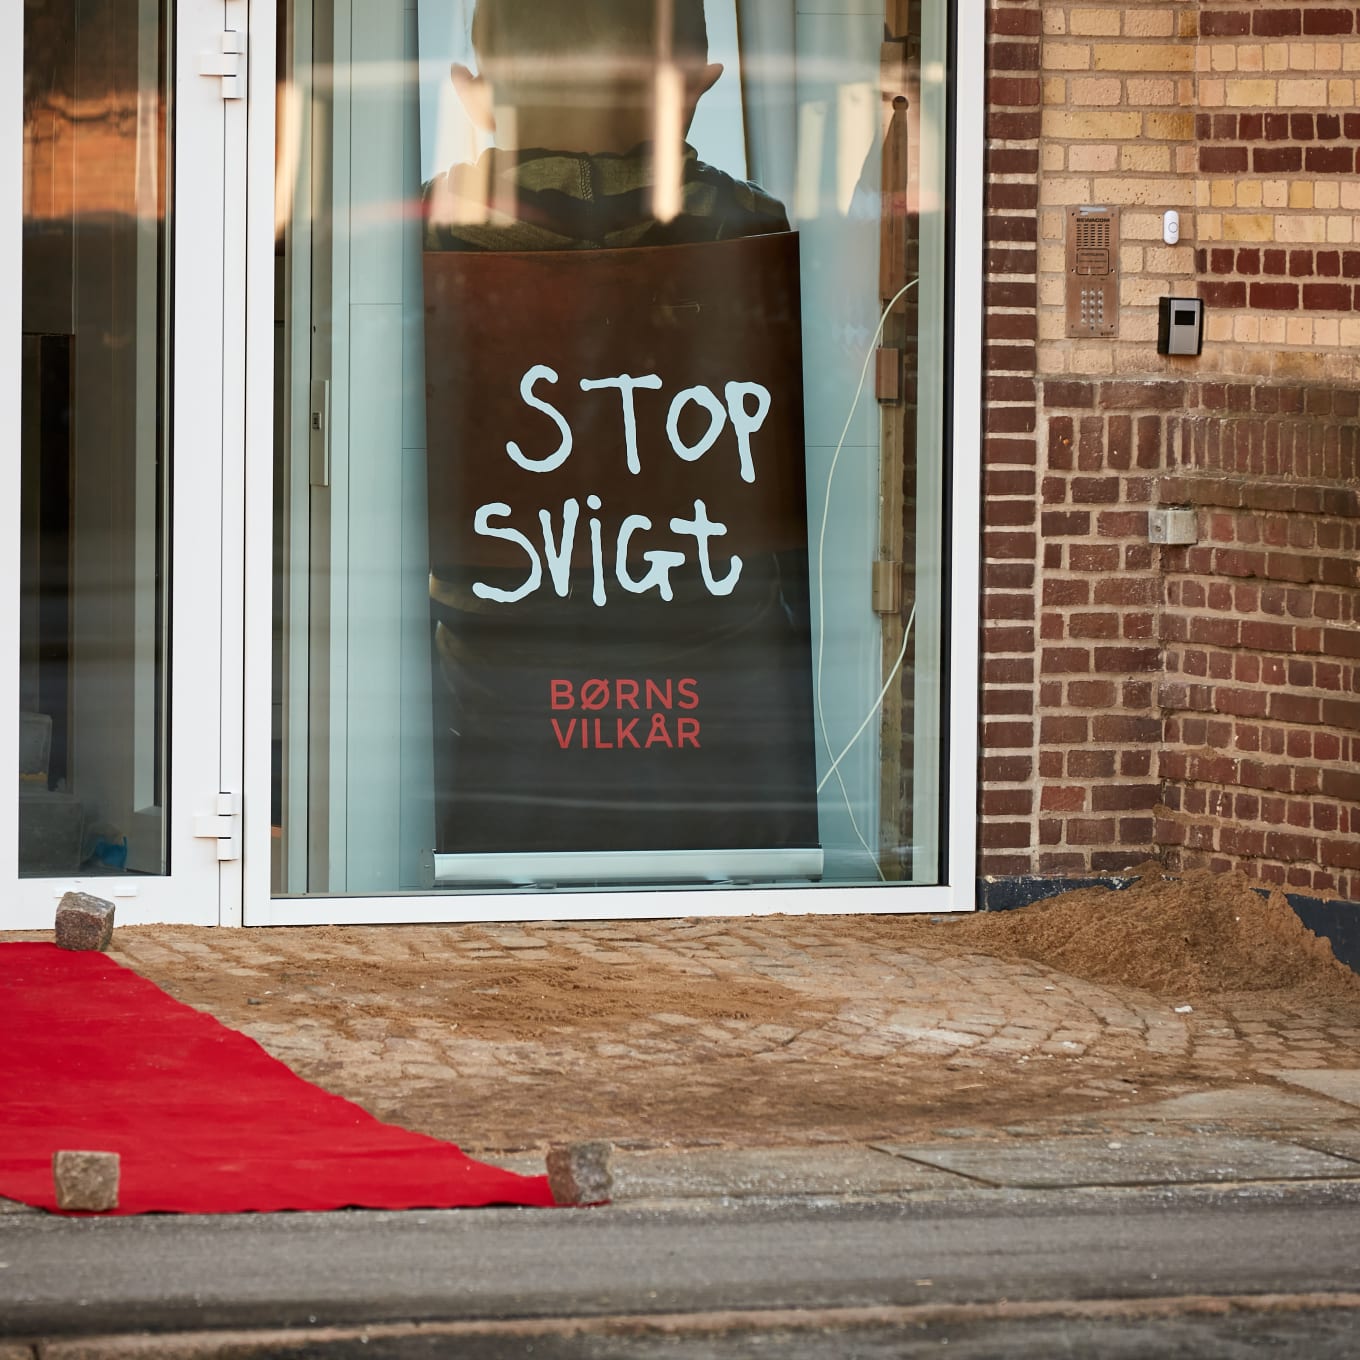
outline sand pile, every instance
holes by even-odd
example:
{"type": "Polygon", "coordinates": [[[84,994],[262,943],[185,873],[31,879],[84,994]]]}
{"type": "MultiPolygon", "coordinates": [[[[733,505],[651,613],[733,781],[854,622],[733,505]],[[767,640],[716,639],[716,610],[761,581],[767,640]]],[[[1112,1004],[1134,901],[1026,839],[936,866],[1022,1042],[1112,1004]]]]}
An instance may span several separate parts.
{"type": "Polygon", "coordinates": [[[1177,997],[1203,996],[1219,992],[1290,989],[1304,995],[1360,998],[1360,978],[1337,961],[1328,942],[1308,931],[1278,891],[1263,899],[1243,874],[1194,871],[1169,881],[1155,865],[1147,866],[1138,882],[1121,892],[1098,888],[1072,891],[1019,910],[973,917],[952,928],[948,938],[954,943],[964,936],[980,951],[1005,957],[1030,959],[1092,981],[1130,986],[1177,997]]]}

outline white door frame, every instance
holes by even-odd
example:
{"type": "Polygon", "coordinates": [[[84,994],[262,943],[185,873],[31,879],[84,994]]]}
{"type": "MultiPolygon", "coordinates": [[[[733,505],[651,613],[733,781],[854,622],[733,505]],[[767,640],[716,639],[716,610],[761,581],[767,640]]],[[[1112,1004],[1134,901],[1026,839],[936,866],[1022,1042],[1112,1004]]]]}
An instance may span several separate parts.
{"type": "MultiPolygon", "coordinates": [[[[169,875],[77,878],[18,878],[18,779],[7,782],[0,819],[0,929],[50,928],[57,899],[73,887],[113,899],[119,923],[240,923],[240,861],[220,860],[217,841],[195,837],[197,817],[217,812],[221,793],[239,796],[241,774],[243,509],[240,489],[243,473],[244,242],[243,193],[226,193],[228,176],[244,177],[246,101],[224,101],[219,81],[198,74],[202,53],[221,49],[221,33],[232,27],[246,29],[246,0],[175,5],[173,192],[173,374],[169,705],[169,875]]],[[[0,7],[0,207],[0,296],[21,297],[23,145],[22,132],[23,5],[0,7]]],[[[9,718],[0,723],[0,769],[18,770],[20,500],[11,494],[0,506],[0,708],[9,718]]],[[[20,472],[20,331],[17,305],[10,306],[0,345],[0,480],[17,488],[20,472]]]]}
{"type": "Polygon", "coordinates": [[[977,712],[982,355],[982,262],[985,8],[982,0],[955,0],[957,27],[953,144],[954,174],[951,389],[949,617],[945,650],[949,666],[944,883],[939,886],[818,887],[796,888],[475,894],[395,893],[383,896],[271,897],[271,773],[274,378],[275,104],[275,0],[254,0],[249,138],[246,297],[248,328],[246,385],[245,750],[244,924],[284,925],[752,915],[774,913],[922,912],[965,911],[974,909],[977,824],[977,712]]]}

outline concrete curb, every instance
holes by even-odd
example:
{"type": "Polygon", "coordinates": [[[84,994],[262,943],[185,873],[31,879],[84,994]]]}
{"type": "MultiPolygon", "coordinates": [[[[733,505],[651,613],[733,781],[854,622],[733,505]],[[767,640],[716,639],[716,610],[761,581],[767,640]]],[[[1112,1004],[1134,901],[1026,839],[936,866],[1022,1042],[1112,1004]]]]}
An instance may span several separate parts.
{"type": "Polygon", "coordinates": [[[906,1329],[929,1325],[1045,1319],[1115,1319],[1137,1321],[1192,1316],[1224,1316],[1234,1313],[1273,1314],[1331,1310],[1360,1310],[1360,1293],[1165,1296],[1135,1299],[1067,1300],[791,1310],[724,1311],[701,1313],[380,1325],[360,1327],[110,1336],[0,1348],[0,1360],[251,1360],[306,1349],[310,1355],[329,1347],[424,1338],[457,1340],[598,1337],[695,1337],[781,1331],[837,1331],[858,1328],[906,1329]]]}

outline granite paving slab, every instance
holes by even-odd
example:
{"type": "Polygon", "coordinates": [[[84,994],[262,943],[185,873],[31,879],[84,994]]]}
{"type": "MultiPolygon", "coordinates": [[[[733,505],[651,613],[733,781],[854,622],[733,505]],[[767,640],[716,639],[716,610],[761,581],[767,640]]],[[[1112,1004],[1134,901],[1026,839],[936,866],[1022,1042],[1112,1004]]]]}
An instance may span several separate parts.
{"type": "Polygon", "coordinates": [[[1004,1142],[968,1144],[875,1144],[885,1152],[994,1185],[1016,1188],[1052,1188],[1288,1180],[1360,1177],[1356,1163],[1306,1147],[1268,1139],[1245,1137],[1134,1135],[1121,1138],[1097,1137],[1029,1138],[1004,1142]]]}
{"type": "MultiPolygon", "coordinates": [[[[862,1146],[826,1145],[815,1148],[728,1149],[708,1148],[639,1152],[615,1151],[613,1202],[663,1199],[821,1195],[850,1196],[891,1194],[964,1184],[945,1170],[929,1167],[862,1146]]],[[[543,1159],[530,1153],[507,1157],[490,1157],[495,1164],[527,1175],[542,1171],[543,1159]]]]}
{"type": "Polygon", "coordinates": [[[1355,1118],[1355,1112],[1344,1103],[1295,1093],[1268,1086],[1248,1086],[1189,1093],[1141,1105],[1125,1106],[1114,1117],[1120,1122],[1153,1121],[1200,1123],[1253,1123],[1307,1125],[1355,1118]]]}
{"type": "Polygon", "coordinates": [[[1275,1071],[1273,1075],[1286,1082],[1315,1091],[1332,1099],[1360,1107],[1360,1069],[1287,1069],[1275,1071]]]}

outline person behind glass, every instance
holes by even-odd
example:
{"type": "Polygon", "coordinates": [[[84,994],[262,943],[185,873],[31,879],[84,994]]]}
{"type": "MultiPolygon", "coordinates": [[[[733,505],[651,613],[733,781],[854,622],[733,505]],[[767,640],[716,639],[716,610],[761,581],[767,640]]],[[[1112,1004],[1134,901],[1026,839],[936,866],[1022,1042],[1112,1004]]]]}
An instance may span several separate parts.
{"type": "Polygon", "coordinates": [[[699,101],[721,77],[722,65],[710,63],[703,0],[478,0],[471,33],[480,74],[456,64],[450,69],[454,86],[473,123],[497,141],[474,165],[457,164],[424,186],[426,250],[525,251],[616,248],[701,243],[789,231],[784,206],[757,186],[703,163],[686,140],[699,101]],[[670,12],[669,34],[657,16],[670,12]]]}

